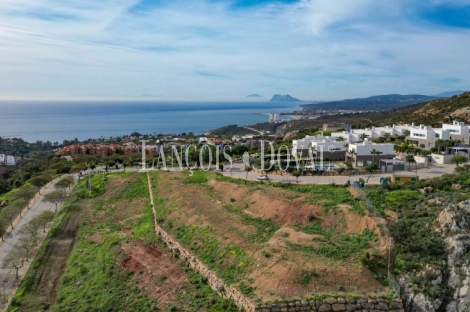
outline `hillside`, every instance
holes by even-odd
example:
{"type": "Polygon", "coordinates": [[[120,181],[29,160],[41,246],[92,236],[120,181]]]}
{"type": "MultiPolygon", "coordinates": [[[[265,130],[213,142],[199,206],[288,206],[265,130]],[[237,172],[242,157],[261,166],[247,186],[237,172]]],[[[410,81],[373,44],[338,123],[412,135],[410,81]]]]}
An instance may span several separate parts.
{"type": "Polygon", "coordinates": [[[239,310],[230,301],[222,299],[205,283],[203,278],[189,269],[182,261],[175,259],[172,253],[159,240],[154,231],[153,217],[149,199],[146,175],[135,173],[108,173],[102,182],[102,175],[95,175],[92,180],[92,194],[88,193],[85,178],[77,185],[57,218],[37,256],[21,284],[10,306],[8,311],[152,311],[221,311],[234,312],[239,310]]]}
{"type": "Polygon", "coordinates": [[[301,105],[305,110],[316,109],[330,109],[334,107],[336,109],[344,109],[367,110],[389,110],[395,108],[407,106],[418,103],[426,102],[438,99],[438,97],[421,95],[408,95],[393,94],[389,95],[383,95],[373,96],[366,98],[349,99],[338,101],[330,101],[317,104],[309,104],[301,105]]]}
{"type": "Polygon", "coordinates": [[[450,122],[454,119],[463,122],[470,123],[470,91],[447,99],[439,99],[428,102],[415,104],[407,106],[379,112],[358,113],[322,116],[313,120],[298,120],[290,122],[284,126],[282,132],[289,132],[297,130],[309,130],[321,127],[323,123],[335,123],[352,124],[354,128],[358,128],[372,126],[399,124],[424,124],[437,127],[441,127],[443,122],[450,122]]]}

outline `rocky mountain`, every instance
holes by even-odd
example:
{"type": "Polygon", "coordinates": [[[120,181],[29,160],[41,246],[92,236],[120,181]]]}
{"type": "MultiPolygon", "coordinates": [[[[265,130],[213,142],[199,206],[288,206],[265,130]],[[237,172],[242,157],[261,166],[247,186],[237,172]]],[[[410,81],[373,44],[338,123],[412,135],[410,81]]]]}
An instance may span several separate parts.
{"type": "MultiPolygon", "coordinates": [[[[405,291],[405,305],[412,311],[420,311],[435,312],[439,311],[456,312],[467,312],[470,308],[470,261],[469,257],[470,247],[470,227],[467,223],[470,217],[470,199],[456,204],[450,204],[440,213],[436,221],[437,228],[434,230],[442,235],[447,253],[447,261],[440,266],[427,265],[420,271],[415,274],[408,274],[401,276],[400,283],[405,291]],[[425,287],[417,287],[416,281],[419,281],[425,287]]],[[[440,204],[439,198],[431,203],[433,205],[440,204]]],[[[453,187],[462,187],[459,185],[453,185],[453,187]]]]}
{"type": "Polygon", "coordinates": [[[288,94],[284,95],[276,94],[271,98],[270,102],[295,102],[300,101],[300,100],[293,97],[288,94]]]}

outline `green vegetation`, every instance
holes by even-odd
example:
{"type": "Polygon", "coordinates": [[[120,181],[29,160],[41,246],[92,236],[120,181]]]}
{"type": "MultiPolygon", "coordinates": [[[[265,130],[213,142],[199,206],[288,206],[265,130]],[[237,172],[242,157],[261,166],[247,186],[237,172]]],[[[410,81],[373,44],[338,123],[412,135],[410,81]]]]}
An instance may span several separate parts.
{"type": "Polygon", "coordinates": [[[297,282],[303,286],[307,286],[312,278],[318,276],[318,274],[316,271],[302,270],[297,282]]]}
{"type": "Polygon", "coordinates": [[[338,260],[344,259],[358,253],[364,249],[371,247],[370,242],[376,240],[376,235],[371,231],[367,229],[363,230],[360,234],[350,235],[329,229],[322,229],[320,223],[316,221],[305,226],[296,226],[297,230],[310,234],[322,235],[322,238],[314,238],[315,241],[322,245],[317,247],[288,243],[293,250],[300,250],[307,254],[315,254],[338,260]]]}
{"type": "Polygon", "coordinates": [[[187,177],[183,181],[184,184],[202,184],[207,182],[207,173],[203,171],[193,171],[192,175],[187,177]]]}
{"type": "Polygon", "coordinates": [[[95,174],[93,175],[84,177],[78,182],[79,188],[78,196],[82,198],[94,198],[105,193],[105,185],[107,181],[101,174],[95,174]]]}
{"type": "Polygon", "coordinates": [[[248,225],[254,226],[257,230],[253,233],[247,235],[246,239],[250,241],[262,243],[268,241],[280,227],[274,223],[271,219],[265,219],[253,217],[243,212],[242,208],[235,206],[227,205],[223,207],[228,211],[232,213],[237,214],[242,220],[243,224],[248,225]]]}
{"type": "Polygon", "coordinates": [[[204,227],[181,225],[171,231],[177,240],[186,246],[198,256],[201,261],[217,272],[220,277],[230,284],[237,282],[243,275],[247,266],[252,263],[241,247],[235,246],[226,246],[217,240],[218,234],[209,227],[204,227]]]}

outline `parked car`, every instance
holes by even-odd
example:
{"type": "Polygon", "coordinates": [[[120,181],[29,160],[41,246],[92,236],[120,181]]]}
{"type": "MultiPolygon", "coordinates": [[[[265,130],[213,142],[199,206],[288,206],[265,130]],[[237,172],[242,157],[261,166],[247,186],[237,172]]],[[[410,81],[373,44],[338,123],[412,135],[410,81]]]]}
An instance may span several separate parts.
{"type": "Polygon", "coordinates": [[[260,175],[262,176],[258,176],[257,179],[261,181],[265,180],[269,180],[269,177],[266,175],[260,175]]]}

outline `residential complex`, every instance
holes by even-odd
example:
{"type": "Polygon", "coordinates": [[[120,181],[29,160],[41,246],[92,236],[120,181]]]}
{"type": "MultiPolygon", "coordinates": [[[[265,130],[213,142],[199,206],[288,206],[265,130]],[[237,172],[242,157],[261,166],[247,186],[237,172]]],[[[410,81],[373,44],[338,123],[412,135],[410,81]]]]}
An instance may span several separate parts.
{"type": "MultiPolygon", "coordinates": [[[[310,152],[316,160],[323,155],[323,160],[343,160],[350,159],[355,167],[363,167],[373,162],[380,164],[382,160],[388,160],[389,164],[396,158],[396,154],[394,150],[394,144],[390,143],[373,143],[372,140],[386,138],[390,142],[393,137],[400,136],[404,136],[406,142],[424,150],[429,150],[436,152],[435,147],[445,140],[460,140],[462,145],[467,145],[470,141],[470,126],[462,122],[455,121],[451,124],[443,124],[441,128],[434,128],[430,126],[410,124],[379,127],[374,127],[362,129],[349,129],[349,131],[332,132],[330,136],[319,135],[315,136],[308,136],[299,140],[293,140],[292,153],[297,156],[302,157],[310,156],[310,152]]],[[[454,154],[461,154],[468,157],[470,148],[462,146],[458,148],[451,148],[443,152],[435,153],[431,153],[426,157],[417,157],[418,161],[425,163],[436,163],[441,164],[448,163],[454,154]]],[[[324,124],[323,129],[335,128],[324,124]]]]}

